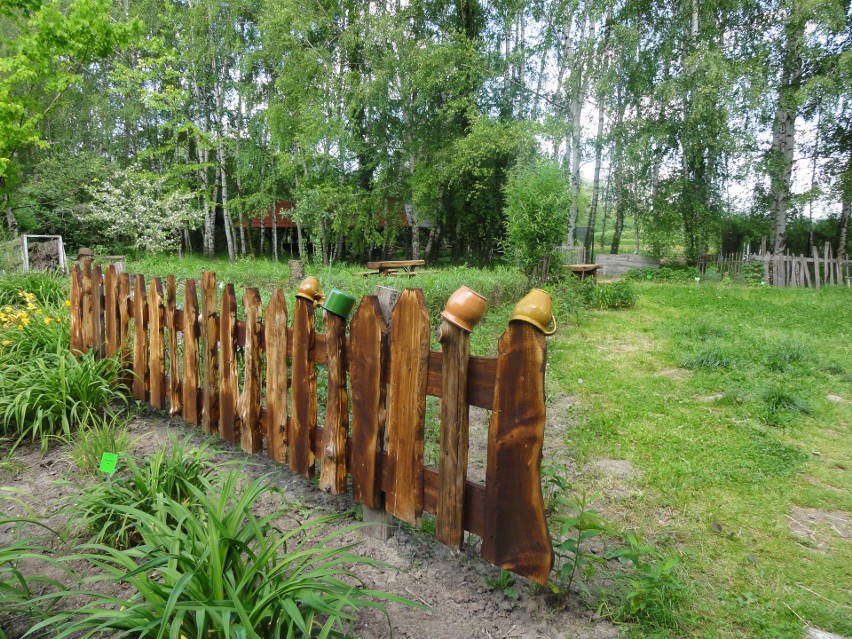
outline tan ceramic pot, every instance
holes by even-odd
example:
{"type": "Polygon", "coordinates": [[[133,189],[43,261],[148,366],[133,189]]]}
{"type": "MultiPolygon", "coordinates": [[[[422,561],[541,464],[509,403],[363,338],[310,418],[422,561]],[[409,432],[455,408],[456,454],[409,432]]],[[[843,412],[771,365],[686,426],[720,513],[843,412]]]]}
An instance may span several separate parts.
{"type": "Polygon", "coordinates": [[[517,303],[511,316],[510,321],[523,321],[533,325],[542,331],[546,335],[553,335],[556,331],[556,322],[555,317],[552,312],[552,301],[550,295],[542,289],[532,289],[528,294],[517,303]],[[553,329],[547,329],[552,323],[553,329]]]}
{"type": "Polygon", "coordinates": [[[487,307],[487,301],[485,297],[463,285],[453,293],[448,300],[441,314],[446,321],[468,332],[472,332],[473,328],[483,317],[487,307]]]}
{"type": "Polygon", "coordinates": [[[313,276],[309,276],[302,281],[299,286],[295,297],[300,297],[315,302],[323,300],[323,295],[320,289],[320,284],[319,279],[313,276]]]}

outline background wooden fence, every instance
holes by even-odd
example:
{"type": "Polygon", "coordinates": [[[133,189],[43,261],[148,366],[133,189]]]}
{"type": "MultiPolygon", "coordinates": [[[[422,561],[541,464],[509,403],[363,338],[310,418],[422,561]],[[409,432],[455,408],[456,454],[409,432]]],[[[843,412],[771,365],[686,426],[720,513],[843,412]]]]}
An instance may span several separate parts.
{"type": "Polygon", "coordinates": [[[469,356],[469,334],[444,321],[441,334],[442,351],[429,351],[430,321],[421,290],[404,289],[395,304],[365,295],[350,322],[324,310],[325,333],[316,331],[314,302],[298,296],[290,308],[281,288],[274,291],[264,313],[258,289],[246,288],[242,296],[243,319],[238,319],[238,303],[233,284],[225,284],[219,299],[215,273],[202,273],[200,304],[196,280],[186,280],[182,309],[178,305],[175,277],[153,278],[147,286],[143,275],[132,276],[111,265],[105,271],[87,261],[71,270],[71,349],[76,352],[94,350],[101,356],[119,356],[132,371],[132,396],[173,414],[255,454],[266,450],[269,457],[308,477],[319,469],[319,489],[334,493],[350,492],[364,508],[365,520],[386,521],[389,514],[417,526],[424,512],[436,514],[436,534],[443,543],[459,549],[465,529],[482,538],[481,555],[485,560],[544,584],[554,561],[539,480],[545,419],[544,386],[546,347],[544,334],[528,323],[512,321],[499,340],[497,357],[469,356]],[[468,406],[490,409],[485,484],[467,480],[468,406]],[[423,465],[426,395],[442,398],[440,414],[440,456],[437,470],[423,465]],[[328,368],[324,424],[318,424],[317,365],[328,368]]]}

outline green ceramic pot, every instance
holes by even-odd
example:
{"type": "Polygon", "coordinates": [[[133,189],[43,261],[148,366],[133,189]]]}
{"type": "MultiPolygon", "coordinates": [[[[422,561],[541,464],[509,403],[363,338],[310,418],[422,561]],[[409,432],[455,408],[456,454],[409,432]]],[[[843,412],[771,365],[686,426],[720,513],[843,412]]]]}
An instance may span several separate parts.
{"type": "Polygon", "coordinates": [[[356,302],[355,297],[338,289],[332,289],[326,297],[322,308],[347,320],[356,302]]]}

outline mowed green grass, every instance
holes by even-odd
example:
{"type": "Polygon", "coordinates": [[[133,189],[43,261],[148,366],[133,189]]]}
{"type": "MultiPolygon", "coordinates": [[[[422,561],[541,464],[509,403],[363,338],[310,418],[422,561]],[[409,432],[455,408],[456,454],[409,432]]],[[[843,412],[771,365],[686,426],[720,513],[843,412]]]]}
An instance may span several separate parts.
{"type": "MultiPolygon", "coordinates": [[[[580,323],[550,341],[549,391],[577,397],[564,444],[576,456],[577,468],[597,459],[623,459],[632,462],[642,474],[626,482],[629,489],[600,495],[598,502],[606,517],[623,529],[639,531],[659,546],[680,556],[680,575],[688,587],[682,615],[686,624],[671,636],[708,637],[802,637],[805,623],[846,636],[852,635],[852,540],[841,538],[829,524],[812,526],[813,537],[799,540],[790,530],[794,506],[852,515],[852,404],[827,399],[830,394],[852,402],[852,292],[846,289],[822,291],[699,285],[640,284],[640,300],[633,310],[589,312],[580,323]]],[[[601,483],[581,471],[575,476],[576,488],[600,489],[601,483]]]]}

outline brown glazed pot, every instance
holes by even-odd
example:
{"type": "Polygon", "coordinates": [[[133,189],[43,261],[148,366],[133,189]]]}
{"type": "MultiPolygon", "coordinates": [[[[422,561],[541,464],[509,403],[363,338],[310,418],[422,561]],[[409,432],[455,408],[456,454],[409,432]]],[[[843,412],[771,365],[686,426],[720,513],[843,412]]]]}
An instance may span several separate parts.
{"type": "Polygon", "coordinates": [[[511,316],[510,321],[523,321],[531,324],[538,328],[546,335],[553,335],[556,331],[556,322],[555,317],[552,312],[552,301],[550,295],[545,291],[541,289],[532,289],[528,294],[517,303],[511,316]],[[549,330],[547,328],[552,322],[553,328],[549,330]]]}
{"type": "Polygon", "coordinates": [[[468,332],[472,332],[473,328],[483,317],[487,307],[487,301],[485,297],[463,285],[453,293],[448,300],[441,314],[446,321],[468,332]]]}
{"type": "Polygon", "coordinates": [[[323,300],[323,295],[320,289],[320,284],[319,279],[313,276],[309,276],[300,283],[295,297],[300,297],[315,302],[323,300]]]}

